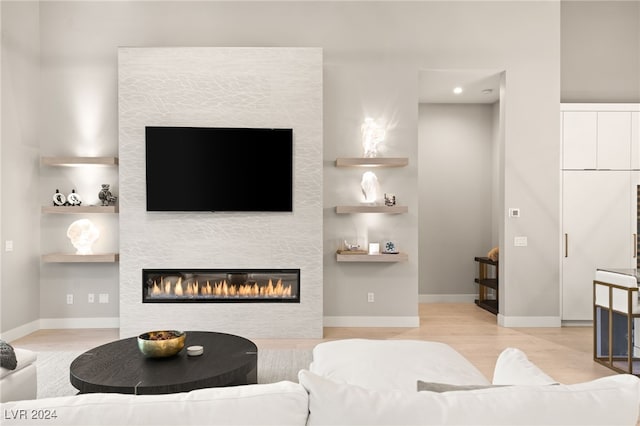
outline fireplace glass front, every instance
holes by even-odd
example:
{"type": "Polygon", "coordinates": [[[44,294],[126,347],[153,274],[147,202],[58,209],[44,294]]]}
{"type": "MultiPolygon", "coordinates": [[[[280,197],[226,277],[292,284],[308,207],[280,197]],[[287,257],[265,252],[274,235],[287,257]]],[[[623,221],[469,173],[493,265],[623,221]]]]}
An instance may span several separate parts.
{"type": "Polygon", "coordinates": [[[143,269],[142,274],[142,303],[241,302],[265,302],[300,303],[300,269],[143,269]]]}

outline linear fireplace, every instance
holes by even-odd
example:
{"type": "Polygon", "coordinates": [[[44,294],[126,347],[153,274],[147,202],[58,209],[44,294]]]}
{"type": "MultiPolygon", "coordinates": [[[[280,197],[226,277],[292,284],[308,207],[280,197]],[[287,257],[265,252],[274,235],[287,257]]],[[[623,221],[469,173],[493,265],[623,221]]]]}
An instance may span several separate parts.
{"type": "Polygon", "coordinates": [[[153,303],[250,302],[300,303],[300,269],[142,269],[142,303],[153,303]]]}

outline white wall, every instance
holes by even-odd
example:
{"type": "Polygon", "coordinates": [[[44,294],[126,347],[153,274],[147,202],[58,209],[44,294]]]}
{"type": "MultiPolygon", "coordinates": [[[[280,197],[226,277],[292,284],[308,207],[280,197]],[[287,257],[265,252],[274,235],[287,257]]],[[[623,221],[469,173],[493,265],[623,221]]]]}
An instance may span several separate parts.
{"type": "Polygon", "coordinates": [[[561,1],[561,22],[562,34],[561,41],[562,57],[561,70],[562,102],[600,102],[609,103],[640,102],[640,1],[561,1]]]}
{"type": "MultiPolygon", "coordinates": [[[[418,226],[417,144],[418,114],[417,86],[419,69],[455,68],[506,69],[507,75],[506,182],[513,182],[504,197],[532,210],[557,212],[558,182],[548,178],[547,168],[556,171],[559,88],[559,7],[556,3],[500,2],[282,2],[192,2],[42,2],[41,6],[42,62],[44,100],[41,144],[44,152],[72,151],[79,141],[97,141],[102,150],[113,150],[117,141],[116,54],[117,46],[322,46],[324,53],[324,265],[324,316],[345,325],[373,318],[375,323],[417,323],[418,279],[418,226]],[[402,203],[409,206],[409,213],[397,216],[355,215],[340,217],[331,212],[337,203],[347,202],[358,190],[359,177],[331,165],[337,156],[360,155],[360,126],[367,115],[389,123],[389,154],[410,157],[409,167],[386,171],[380,176],[383,184],[394,189],[402,203]],[[354,227],[369,230],[371,239],[395,238],[402,249],[409,253],[409,262],[385,265],[335,263],[335,240],[353,231],[354,227]],[[80,105],[90,105],[93,131],[85,134],[79,120],[80,105]],[[366,303],[367,291],[376,291],[376,303],[366,303]],[[530,206],[518,200],[521,196],[529,201],[530,206]],[[90,90],[88,99],[78,95],[90,90]]],[[[558,250],[555,243],[557,223],[539,219],[533,213],[520,232],[540,237],[540,244],[521,257],[508,256],[505,285],[515,287],[504,306],[513,308],[511,315],[558,315],[558,301],[552,298],[534,306],[518,300],[532,290],[557,294],[558,250]],[[543,274],[534,279],[524,272],[544,262],[543,274]],[[540,253],[549,254],[549,259],[540,259],[540,253]]],[[[78,269],[67,269],[77,282],[78,269]]]]}
{"type": "Polygon", "coordinates": [[[492,233],[493,176],[498,165],[494,163],[494,106],[490,104],[420,104],[419,127],[419,182],[420,206],[419,229],[421,258],[419,263],[420,291],[421,299],[428,301],[473,301],[478,289],[473,279],[477,276],[477,265],[473,259],[477,256],[485,256],[492,247],[492,242],[498,240],[498,233],[492,233]]]}
{"type": "Polygon", "coordinates": [[[118,58],[120,185],[122,191],[120,201],[120,333],[122,338],[158,328],[196,329],[225,332],[260,338],[317,338],[322,336],[322,86],[322,49],[315,48],[120,48],[118,58]],[[293,213],[217,213],[147,212],[145,190],[145,126],[164,126],[290,128],[294,130],[293,213]],[[214,303],[186,304],[142,303],[142,270],[146,268],[229,268],[233,269],[254,268],[300,269],[300,303],[214,303]]]}
{"type": "MultiPolygon", "coordinates": [[[[2,220],[0,230],[1,251],[0,322],[2,331],[21,328],[23,335],[38,328],[40,275],[39,266],[40,213],[38,172],[39,164],[39,143],[38,126],[40,94],[39,89],[39,58],[40,54],[39,3],[29,2],[3,4],[2,5],[1,99],[1,184],[0,191],[2,198],[0,216],[2,220]],[[13,241],[14,249],[10,252],[5,251],[6,240],[13,241]]],[[[2,338],[10,339],[11,335],[2,338]]]]}
{"type": "MultiPolygon", "coordinates": [[[[501,224],[503,252],[504,314],[515,319],[529,317],[543,321],[559,315],[558,292],[559,273],[558,220],[558,110],[560,87],[560,5],[555,2],[149,2],[46,2],[39,4],[41,94],[40,121],[36,126],[41,150],[48,155],[75,154],[74,149],[95,150],[94,154],[113,155],[117,149],[117,46],[318,46],[324,49],[324,163],[324,253],[325,315],[336,317],[412,317],[417,314],[418,272],[417,229],[417,171],[414,160],[417,150],[417,95],[411,90],[420,69],[477,68],[506,70],[504,163],[500,207],[522,207],[523,220],[501,224]],[[368,115],[382,116],[394,126],[392,152],[410,157],[410,166],[388,176],[406,199],[410,213],[393,218],[338,218],[330,211],[341,196],[348,173],[339,173],[331,164],[335,156],[357,155],[361,120],[368,115]],[[363,295],[380,266],[335,264],[332,242],[352,227],[351,222],[378,221],[371,229],[392,231],[410,254],[408,263],[389,266],[382,275],[403,278],[390,302],[367,304],[363,295]],[[515,235],[529,235],[530,247],[516,250],[511,245],[515,235]]],[[[600,24],[587,29],[601,38],[603,49],[613,42],[625,54],[611,56],[611,69],[629,69],[610,79],[601,68],[587,80],[582,79],[583,65],[600,61],[587,53],[570,66],[563,64],[563,83],[574,82],[576,92],[597,88],[599,98],[619,95],[618,84],[629,87],[637,84],[638,66],[625,58],[637,57],[637,46],[618,43],[619,36],[600,24]]],[[[117,278],[97,279],[94,268],[78,269],[68,265],[60,269],[58,282],[47,281],[48,271],[39,286],[64,289],[60,280],[96,282],[92,289],[111,289],[117,278]]],[[[85,316],[84,305],[63,306],[65,300],[47,299],[42,308],[62,318],[85,316]]],[[[584,48],[580,37],[562,38],[563,53],[584,48]]],[[[30,275],[35,263],[9,272],[10,281],[30,275]]],[[[580,15],[573,2],[562,2],[563,18],[580,15]]],[[[20,15],[5,16],[12,2],[2,1],[3,21],[14,20],[20,25],[20,15]]],[[[35,113],[22,111],[19,118],[32,124],[35,113]]],[[[3,180],[3,213],[12,199],[5,193],[3,180]]],[[[40,252],[29,244],[29,255],[36,260],[40,252]]],[[[117,305],[111,303],[108,315],[119,316],[117,305]]],[[[39,184],[42,194],[49,193],[45,180],[39,184]]],[[[27,298],[32,301],[40,296],[34,288],[27,298]]],[[[63,234],[51,244],[66,245],[63,234]]],[[[376,291],[384,291],[382,281],[374,283],[376,291]]],[[[29,310],[29,302],[25,300],[18,309],[29,310]]],[[[3,37],[3,51],[10,46],[3,37]]],[[[31,217],[30,230],[38,220],[31,217]]],[[[630,20],[631,31],[639,28],[630,20]]],[[[8,100],[3,86],[3,104],[8,100]]]]}

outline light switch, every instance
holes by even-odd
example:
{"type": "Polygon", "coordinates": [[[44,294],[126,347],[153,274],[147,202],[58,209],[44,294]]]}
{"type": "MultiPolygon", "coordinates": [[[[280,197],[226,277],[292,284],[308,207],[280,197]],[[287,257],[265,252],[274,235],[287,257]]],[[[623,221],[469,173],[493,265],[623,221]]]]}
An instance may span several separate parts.
{"type": "Polygon", "coordinates": [[[13,241],[11,240],[6,240],[5,243],[5,250],[6,252],[10,252],[13,251],[13,241]]]}
{"type": "Polygon", "coordinates": [[[525,236],[516,236],[518,237],[514,237],[514,246],[521,247],[526,247],[528,244],[527,237],[525,236]]]}
{"type": "Polygon", "coordinates": [[[518,208],[509,208],[509,217],[515,218],[519,218],[520,216],[520,209],[518,208]]]}

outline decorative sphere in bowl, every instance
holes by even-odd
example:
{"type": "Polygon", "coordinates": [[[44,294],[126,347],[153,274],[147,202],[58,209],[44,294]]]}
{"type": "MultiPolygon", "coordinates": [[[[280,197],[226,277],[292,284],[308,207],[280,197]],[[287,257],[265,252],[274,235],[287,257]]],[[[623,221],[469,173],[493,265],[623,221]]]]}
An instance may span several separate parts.
{"type": "Polygon", "coordinates": [[[185,344],[186,333],[181,331],[173,330],[159,330],[144,333],[138,336],[137,340],[139,349],[145,356],[156,358],[173,356],[182,350],[185,344]]]}

